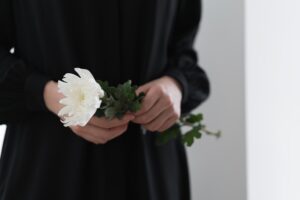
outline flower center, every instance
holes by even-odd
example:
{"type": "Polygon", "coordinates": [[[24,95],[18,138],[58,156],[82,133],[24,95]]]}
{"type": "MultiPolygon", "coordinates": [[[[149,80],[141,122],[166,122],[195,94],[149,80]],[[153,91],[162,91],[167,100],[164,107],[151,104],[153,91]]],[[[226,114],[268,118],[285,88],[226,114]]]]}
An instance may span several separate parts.
{"type": "Polygon", "coordinates": [[[82,102],[85,100],[85,95],[82,93],[80,93],[79,96],[79,101],[82,102]]]}

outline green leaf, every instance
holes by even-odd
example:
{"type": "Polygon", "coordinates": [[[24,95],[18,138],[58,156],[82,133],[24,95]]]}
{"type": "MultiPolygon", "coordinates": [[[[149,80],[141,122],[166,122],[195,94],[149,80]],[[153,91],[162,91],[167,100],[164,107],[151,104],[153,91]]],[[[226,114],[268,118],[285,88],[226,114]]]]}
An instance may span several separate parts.
{"type": "Polygon", "coordinates": [[[188,116],[187,117],[185,120],[186,122],[193,123],[199,122],[203,120],[203,114],[201,113],[197,114],[191,114],[188,116]]]}
{"type": "Polygon", "coordinates": [[[134,103],[130,104],[129,109],[131,112],[137,112],[139,109],[140,111],[141,105],[139,102],[132,102],[134,103]]]}
{"type": "Polygon", "coordinates": [[[199,127],[195,127],[193,128],[182,136],[182,139],[183,143],[187,144],[187,146],[191,146],[194,142],[195,139],[197,139],[201,138],[202,134],[199,131],[199,127]]]}
{"type": "Polygon", "coordinates": [[[96,82],[98,82],[104,91],[105,92],[105,96],[101,99],[103,101],[99,110],[103,110],[103,112],[100,111],[96,113],[97,115],[101,116],[105,116],[109,118],[112,118],[116,117],[120,119],[128,112],[136,112],[141,108],[141,104],[143,97],[144,99],[145,94],[143,93],[136,95],[136,91],[137,87],[136,85],[132,85],[132,83],[130,80],[122,84],[117,85],[116,87],[112,86],[109,85],[107,81],[103,81],[99,80],[96,82]]]}
{"type": "Polygon", "coordinates": [[[172,127],[161,133],[157,133],[156,140],[156,144],[158,145],[162,145],[167,143],[171,140],[177,138],[179,136],[180,136],[181,133],[180,126],[177,124],[173,125],[172,127]]]}

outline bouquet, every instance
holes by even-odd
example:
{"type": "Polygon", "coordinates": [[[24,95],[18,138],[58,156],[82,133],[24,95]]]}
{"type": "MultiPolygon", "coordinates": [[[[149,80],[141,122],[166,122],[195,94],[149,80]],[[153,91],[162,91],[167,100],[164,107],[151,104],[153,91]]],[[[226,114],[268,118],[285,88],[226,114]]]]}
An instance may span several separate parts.
{"type": "MultiPolygon", "coordinates": [[[[65,74],[62,81],[58,81],[58,91],[65,96],[60,102],[64,106],[58,113],[59,116],[64,116],[62,122],[66,127],[74,125],[85,126],[94,115],[101,117],[105,117],[109,119],[117,118],[121,119],[127,112],[136,113],[141,107],[144,95],[144,93],[136,94],[137,85],[133,85],[130,80],[122,84],[115,86],[110,86],[107,81],[95,80],[90,71],[86,69],[76,68],[75,69],[79,76],[69,73],[65,74]]],[[[220,131],[216,132],[208,131],[203,123],[203,117],[202,113],[196,114],[191,113],[181,117],[180,120],[167,130],[158,134],[156,143],[161,145],[166,143],[170,140],[179,137],[181,137],[182,142],[188,146],[193,144],[195,139],[199,139],[204,134],[220,137],[220,131]],[[183,132],[184,127],[188,128],[187,132],[183,132]]]]}

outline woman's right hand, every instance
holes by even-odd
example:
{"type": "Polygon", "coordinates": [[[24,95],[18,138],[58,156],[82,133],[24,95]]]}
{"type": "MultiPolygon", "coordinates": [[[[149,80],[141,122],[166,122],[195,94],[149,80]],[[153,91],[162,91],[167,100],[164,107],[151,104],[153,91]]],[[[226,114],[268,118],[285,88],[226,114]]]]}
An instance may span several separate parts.
{"type": "MultiPolygon", "coordinates": [[[[103,117],[97,117],[95,116],[91,118],[87,125],[83,127],[79,126],[70,126],[70,129],[77,135],[81,137],[86,140],[95,144],[104,144],[109,141],[121,135],[127,130],[129,122],[134,119],[134,114],[126,114],[121,120],[115,119],[110,120],[103,117]]],[[[53,81],[49,81],[46,85],[44,91],[44,98],[46,106],[50,111],[57,115],[58,115],[59,110],[64,106],[58,102],[61,99],[65,96],[58,92],[58,88],[57,83],[53,81]]]]}
{"type": "Polygon", "coordinates": [[[74,133],[88,141],[89,141],[95,144],[104,144],[113,139],[121,135],[127,130],[129,122],[134,119],[134,115],[126,114],[121,120],[117,119],[114,119],[110,120],[103,117],[95,117],[97,116],[92,117],[88,124],[83,127],[79,126],[70,126],[71,129],[74,133]]]}

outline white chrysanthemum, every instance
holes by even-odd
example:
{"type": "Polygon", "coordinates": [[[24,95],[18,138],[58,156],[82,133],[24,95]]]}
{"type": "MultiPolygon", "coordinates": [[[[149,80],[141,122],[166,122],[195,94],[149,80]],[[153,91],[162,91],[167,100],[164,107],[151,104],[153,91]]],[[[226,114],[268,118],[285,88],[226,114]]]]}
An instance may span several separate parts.
{"type": "Polygon", "coordinates": [[[75,68],[75,70],[79,75],[79,77],[73,74],[69,73],[65,74],[62,81],[58,81],[58,91],[66,97],[58,101],[65,106],[59,111],[58,115],[65,117],[62,121],[65,127],[75,125],[85,126],[95,113],[101,104],[101,99],[104,95],[104,92],[101,87],[96,81],[90,71],[83,69],[79,68],[75,68]]]}

